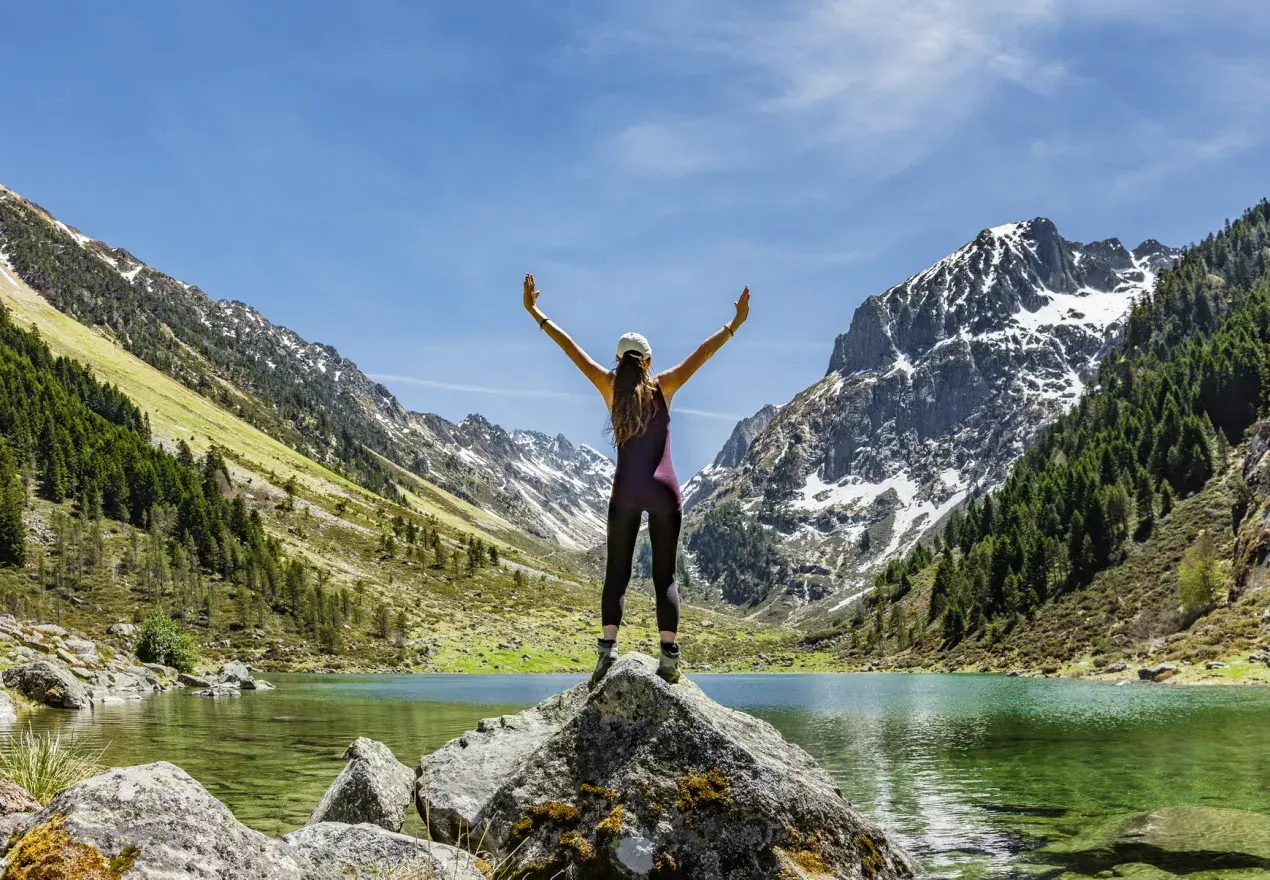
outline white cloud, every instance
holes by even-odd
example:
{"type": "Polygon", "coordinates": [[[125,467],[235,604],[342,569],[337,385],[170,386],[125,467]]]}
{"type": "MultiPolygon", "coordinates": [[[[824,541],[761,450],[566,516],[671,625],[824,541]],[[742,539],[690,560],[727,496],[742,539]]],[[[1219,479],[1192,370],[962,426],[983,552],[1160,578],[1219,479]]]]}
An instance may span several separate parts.
{"type": "Polygon", "coordinates": [[[586,51],[593,56],[635,56],[670,79],[680,78],[701,105],[676,111],[674,93],[618,129],[609,145],[617,161],[628,170],[652,176],[679,176],[733,169],[807,151],[828,148],[873,175],[889,173],[921,157],[938,143],[940,136],[971,113],[997,86],[1007,82],[1043,94],[1059,88],[1067,75],[1061,60],[1037,55],[1029,46],[1057,16],[1057,0],[823,0],[807,5],[769,4],[754,9],[718,0],[688,3],[625,5],[626,16],[608,20],[587,35],[586,51]]]}

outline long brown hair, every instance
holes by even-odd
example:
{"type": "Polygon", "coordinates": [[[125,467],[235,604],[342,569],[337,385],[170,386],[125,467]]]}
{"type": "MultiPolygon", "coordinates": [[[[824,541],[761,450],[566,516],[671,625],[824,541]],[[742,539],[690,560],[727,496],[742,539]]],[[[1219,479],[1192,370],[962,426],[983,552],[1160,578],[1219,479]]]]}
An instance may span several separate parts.
{"type": "Polygon", "coordinates": [[[628,352],[619,359],[614,372],[613,389],[613,401],[611,411],[611,428],[615,445],[620,448],[629,438],[643,434],[656,405],[656,382],[649,374],[643,358],[638,352],[628,352]]]}

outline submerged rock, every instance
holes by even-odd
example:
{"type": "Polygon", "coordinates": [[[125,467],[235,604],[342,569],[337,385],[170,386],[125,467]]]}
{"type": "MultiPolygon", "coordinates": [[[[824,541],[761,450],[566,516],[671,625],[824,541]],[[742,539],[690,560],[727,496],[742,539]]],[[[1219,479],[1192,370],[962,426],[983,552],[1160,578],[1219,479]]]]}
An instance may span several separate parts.
{"type": "Polygon", "coordinates": [[[3,672],[3,681],[6,687],[12,688],[29,699],[57,708],[76,709],[87,708],[90,704],[90,695],[86,687],[66,669],[46,660],[38,660],[33,662],[9,668],[3,672]]]}
{"type": "Polygon", "coordinates": [[[0,690],[0,725],[6,725],[17,721],[16,703],[6,691],[0,690]]]}
{"type": "Polygon", "coordinates": [[[412,770],[398,761],[385,744],[366,738],[359,738],[350,745],[344,755],[347,763],[311,814],[308,825],[329,822],[350,824],[370,823],[393,832],[401,831],[407,807],[411,804],[414,776],[412,770]]]}
{"type": "Polygon", "coordinates": [[[1240,810],[1194,806],[1175,806],[1116,820],[1084,832],[1072,840],[1050,845],[1041,851],[1048,858],[1087,874],[1119,869],[1126,865],[1144,865],[1178,874],[1220,870],[1270,869],[1270,816],[1240,810]]]}
{"type": "Polygon", "coordinates": [[[30,876],[59,876],[37,872],[42,859],[61,857],[73,863],[97,864],[109,859],[125,859],[131,867],[120,874],[144,878],[191,878],[195,880],[306,880],[316,876],[306,857],[288,844],[243,826],[228,809],[181,769],[167,762],[113,769],[61,791],[21,829],[25,833],[5,858],[11,871],[14,861],[34,867],[30,876]]]}
{"type": "Polygon", "coordinates": [[[392,832],[373,824],[346,824],[338,822],[322,822],[308,825],[283,837],[283,841],[293,847],[312,864],[322,867],[327,877],[372,877],[433,878],[448,880],[486,880],[469,853],[444,844],[435,843],[392,832]]]}
{"type": "Polygon", "coordinates": [[[875,824],[859,815],[842,799],[831,777],[802,749],[785,741],[770,724],[713,702],[689,681],[670,686],[655,675],[656,661],[633,653],[618,661],[594,691],[582,684],[526,712],[489,721],[420,761],[417,806],[437,837],[451,839],[468,828],[507,861],[511,872],[534,871],[534,876],[621,877],[771,880],[799,877],[888,879],[917,876],[918,866],[875,824]]]}

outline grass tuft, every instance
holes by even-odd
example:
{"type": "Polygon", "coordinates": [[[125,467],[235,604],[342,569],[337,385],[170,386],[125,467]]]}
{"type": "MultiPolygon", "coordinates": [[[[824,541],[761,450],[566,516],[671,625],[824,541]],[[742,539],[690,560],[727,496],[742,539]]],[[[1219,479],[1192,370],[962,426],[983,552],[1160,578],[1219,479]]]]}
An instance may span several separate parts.
{"type": "Polygon", "coordinates": [[[0,753],[0,780],[11,781],[23,787],[41,804],[46,805],[58,791],[98,774],[104,769],[100,762],[105,750],[73,737],[62,737],[60,730],[35,734],[28,724],[27,729],[11,740],[8,749],[0,753]]]}

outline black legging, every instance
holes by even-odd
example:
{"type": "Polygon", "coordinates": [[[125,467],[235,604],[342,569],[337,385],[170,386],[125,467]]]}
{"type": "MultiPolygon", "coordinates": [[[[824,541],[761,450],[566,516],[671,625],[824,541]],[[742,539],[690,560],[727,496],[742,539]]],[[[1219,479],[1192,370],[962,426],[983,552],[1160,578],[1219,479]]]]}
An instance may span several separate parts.
{"type": "MultiPolygon", "coordinates": [[[[620,626],[623,618],[625,593],[632,573],[633,558],[642,514],[641,509],[610,506],[608,514],[607,561],[602,600],[602,625],[620,626]]],[[[682,514],[679,509],[666,512],[648,512],[648,528],[652,553],[652,573],[656,596],[656,612],[659,630],[677,632],[680,601],[674,579],[682,514]]]]}

